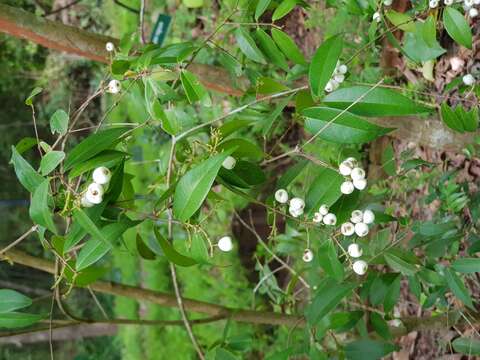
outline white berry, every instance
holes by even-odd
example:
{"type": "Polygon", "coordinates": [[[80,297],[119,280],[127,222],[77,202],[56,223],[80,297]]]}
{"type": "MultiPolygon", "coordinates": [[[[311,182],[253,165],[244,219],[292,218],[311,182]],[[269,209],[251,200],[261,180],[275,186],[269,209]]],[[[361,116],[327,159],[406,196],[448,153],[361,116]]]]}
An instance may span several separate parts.
{"type": "Polygon", "coordinates": [[[454,0],[444,0],[444,4],[447,6],[449,6],[453,4],[454,0]]]}
{"type": "Polygon", "coordinates": [[[103,200],[103,195],[101,195],[98,193],[93,193],[89,191],[87,191],[84,196],[85,196],[86,203],[87,202],[88,202],[92,204],[100,204],[103,200]]]}
{"type": "Polygon", "coordinates": [[[351,176],[352,180],[355,180],[364,179],[366,174],[365,173],[365,172],[362,168],[358,167],[354,167],[356,168],[352,169],[351,176]]]}
{"type": "Polygon", "coordinates": [[[324,89],[324,90],[329,93],[333,91],[334,89],[334,87],[331,81],[327,82],[327,83],[324,89]]]}
{"type": "Polygon", "coordinates": [[[351,174],[353,167],[352,167],[350,162],[345,161],[341,163],[340,163],[339,167],[339,171],[341,175],[345,176],[349,176],[351,174]]]}
{"type": "Polygon", "coordinates": [[[299,209],[303,210],[305,206],[305,203],[303,199],[297,197],[290,199],[290,208],[295,210],[299,210],[299,209]]]}
{"type": "Polygon", "coordinates": [[[353,180],[353,184],[356,189],[360,190],[360,191],[365,189],[367,185],[367,180],[365,179],[355,179],[357,180],[353,180]]]}
{"type": "Polygon", "coordinates": [[[99,167],[94,170],[94,171],[92,175],[93,181],[98,184],[102,185],[106,184],[110,181],[111,177],[111,173],[109,169],[106,167],[99,167]]]}
{"type": "Polygon", "coordinates": [[[87,194],[89,193],[95,196],[103,196],[104,192],[104,189],[102,185],[94,182],[89,185],[87,189],[87,194]]]}
{"type": "Polygon", "coordinates": [[[309,263],[307,262],[311,262],[313,259],[313,252],[309,249],[305,249],[302,257],[303,261],[309,263]]]}
{"type": "Polygon", "coordinates": [[[225,169],[230,170],[231,170],[235,167],[236,163],[236,159],[234,157],[230,156],[229,156],[223,161],[222,165],[225,169]]]}
{"type": "Polygon", "coordinates": [[[345,75],[343,74],[336,74],[338,75],[334,75],[334,79],[336,82],[340,84],[341,83],[345,80],[345,75]]]}
{"type": "Polygon", "coordinates": [[[338,66],[337,71],[340,74],[346,74],[348,70],[348,69],[347,65],[343,64],[342,64],[338,66]]]}
{"type": "Polygon", "coordinates": [[[275,192],[275,200],[280,203],[283,204],[287,203],[289,198],[288,193],[285,189],[280,189],[275,192]]]}
{"type": "Polygon", "coordinates": [[[393,0],[384,0],[383,3],[385,6],[391,6],[393,2],[393,0]]]}
{"type": "Polygon", "coordinates": [[[354,272],[359,275],[363,275],[367,272],[368,266],[368,265],[365,261],[361,260],[358,260],[354,262],[352,266],[354,272]]]}
{"type": "Polygon", "coordinates": [[[374,223],[375,217],[375,213],[374,215],[373,211],[366,209],[363,213],[363,223],[367,224],[371,224],[374,223]]]}
{"type": "Polygon", "coordinates": [[[289,212],[292,217],[296,218],[304,214],[303,208],[297,209],[290,207],[289,208],[289,212]]]}
{"type": "Polygon", "coordinates": [[[114,94],[116,94],[120,92],[121,88],[121,83],[117,80],[111,80],[108,85],[107,92],[114,94]]]}
{"type": "Polygon", "coordinates": [[[323,220],[324,224],[329,225],[335,225],[337,221],[336,215],[332,213],[329,213],[323,217],[323,220]]]}
{"type": "Polygon", "coordinates": [[[438,7],[439,3],[439,0],[430,0],[429,2],[429,6],[430,8],[434,8],[438,7]]]}
{"type": "Polygon", "coordinates": [[[105,47],[108,52],[110,52],[114,51],[115,48],[113,43],[111,42],[107,42],[105,46],[105,47]]]}
{"type": "Polygon", "coordinates": [[[477,9],[476,8],[472,8],[470,9],[469,10],[469,16],[470,18],[474,18],[478,16],[479,13],[477,9]]]}
{"type": "Polygon", "coordinates": [[[474,5],[480,5],[480,0],[473,0],[474,5]]]}
{"type": "Polygon", "coordinates": [[[86,198],[86,194],[84,194],[81,199],[81,206],[87,208],[94,206],[95,204],[91,202],[86,198]]]}
{"type": "Polygon", "coordinates": [[[375,12],[372,17],[373,21],[380,22],[381,20],[381,16],[379,12],[375,12]]]}
{"type": "Polygon", "coordinates": [[[347,194],[347,195],[352,193],[355,189],[353,182],[349,181],[346,181],[342,183],[340,189],[343,194],[347,194]]]}
{"type": "Polygon", "coordinates": [[[362,257],[363,251],[359,245],[355,243],[353,243],[349,245],[347,250],[349,255],[354,258],[362,257]]]}
{"type": "Polygon", "coordinates": [[[350,164],[351,164],[352,169],[356,167],[358,167],[358,163],[357,159],[356,159],[353,157],[348,157],[348,158],[343,161],[350,164]]]}
{"type": "Polygon", "coordinates": [[[474,0],[464,0],[464,5],[469,8],[473,6],[474,4],[474,0]]]}
{"type": "Polygon", "coordinates": [[[359,223],[363,221],[363,212],[360,210],[354,210],[351,215],[351,222],[355,224],[359,223]]]}
{"type": "Polygon", "coordinates": [[[220,239],[219,240],[217,244],[219,249],[224,252],[228,252],[232,250],[233,248],[233,244],[232,240],[230,236],[225,236],[220,239]]]}
{"type": "Polygon", "coordinates": [[[341,233],[345,236],[349,236],[353,235],[355,231],[354,226],[351,222],[346,222],[341,225],[341,233]]]}
{"type": "Polygon", "coordinates": [[[321,205],[319,209],[319,213],[324,216],[328,214],[329,212],[329,208],[326,204],[322,204],[324,205],[321,205]]]}
{"type": "Polygon", "coordinates": [[[355,232],[359,237],[363,237],[367,235],[369,231],[368,225],[362,222],[355,224],[355,232]]]}
{"type": "Polygon", "coordinates": [[[323,215],[318,212],[315,212],[312,220],[313,220],[314,223],[321,223],[323,219],[323,215]]]}

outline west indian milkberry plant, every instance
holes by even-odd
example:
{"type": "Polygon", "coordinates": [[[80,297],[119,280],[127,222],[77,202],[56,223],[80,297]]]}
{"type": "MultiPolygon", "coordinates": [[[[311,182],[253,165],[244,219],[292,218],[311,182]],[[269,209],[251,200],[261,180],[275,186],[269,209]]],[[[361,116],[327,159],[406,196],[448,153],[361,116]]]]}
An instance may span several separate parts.
{"type": "Polygon", "coordinates": [[[480,77],[478,1],[412,1],[346,0],[315,3],[292,0],[237,1],[216,2],[224,17],[213,22],[211,31],[204,37],[186,41],[178,39],[161,46],[145,41],[143,15],[138,30],[118,41],[110,37],[94,55],[106,62],[94,92],[76,109],[57,109],[48,120],[53,142],[38,136],[36,102],[46,88],[36,87],[24,103],[32,109],[34,132],[11,147],[11,164],[20,183],[29,193],[30,230],[0,251],[1,259],[53,274],[51,312],[23,311],[33,300],[16,290],[0,289],[0,327],[7,329],[35,329],[107,322],[123,326],[135,325],[183,326],[188,336],[189,359],[344,359],[417,358],[406,335],[425,331],[442,334],[432,339],[430,359],[454,353],[480,357],[479,281],[480,257],[478,175],[467,164],[478,164],[478,81],[480,77]],[[68,304],[78,289],[114,295],[179,309],[177,320],[159,320],[87,317],[68,304]],[[119,250],[149,262],[167,260],[173,295],[121,283],[108,273],[113,253],[119,250]],[[199,268],[213,285],[230,266],[246,266],[253,286],[236,299],[209,301],[186,298],[182,292],[195,277],[179,279],[176,272],[199,268]],[[337,17],[310,54],[302,50],[302,37],[294,38],[284,25],[294,14],[306,16],[311,25],[331,13],[337,17]],[[103,102],[103,114],[87,127],[81,125],[85,109],[103,102]],[[40,241],[43,251],[37,258],[14,248],[22,241],[40,241]],[[198,336],[197,325],[210,322],[217,330],[209,337],[198,336]],[[237,322],[252,325],[240,340],[230,330],[237,322]],[[114,115],[127,102],[131,111],[123,118],[114,115]],[[126,241],[124,234],[134,232],[134,241],[126,241]]]}

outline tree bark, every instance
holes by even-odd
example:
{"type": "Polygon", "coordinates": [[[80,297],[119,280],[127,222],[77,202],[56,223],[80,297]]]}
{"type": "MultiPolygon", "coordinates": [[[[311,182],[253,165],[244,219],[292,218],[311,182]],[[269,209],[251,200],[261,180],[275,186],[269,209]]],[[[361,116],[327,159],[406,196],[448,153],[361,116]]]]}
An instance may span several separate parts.
{"type": "MultiPolygon", "coordinates": [[[[305,323],[303,316],[290,315],[270,312],[264,312],[230,308],[215,304],[184,298],[184,307],[188,311],[206,314],[213,316],[224,316],[236,321],[254,324],[282,325],[291,326],[303,327],[305,323]]],[[[97,281],[89,286],[94,290],[102,293],[125,297],[134,299],[138,301],[147,301],[162,306],[174,308],[178,306],[175,296],[161,292],[149,290],[137,287],[120,284],[113,282],[97,281]]],[[[32,256],[20,251],[12,250],[0,256],[0,260],[5,260],[49,273],[53,274],[55,270],[53,262],[32,256]]]]}

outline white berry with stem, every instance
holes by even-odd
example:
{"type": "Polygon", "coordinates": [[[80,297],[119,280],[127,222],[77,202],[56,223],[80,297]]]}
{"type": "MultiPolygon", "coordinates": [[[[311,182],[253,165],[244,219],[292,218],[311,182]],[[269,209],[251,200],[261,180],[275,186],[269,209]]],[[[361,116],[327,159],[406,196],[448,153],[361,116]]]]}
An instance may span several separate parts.
{"type": "Polygon", "coordinates": [[[367,180],[365,179],[356,179],[352,181],[355,188],[361,191],[365,189],[367,185],[367,180]]]}
{"type": "Polygon", "coordinates": [[[109,182],[111,178],[111,172],[107,167],[101,166],[103,167],[97,167],[93,172],[92,177],[94,182],[101,185],[106,185],[104,184],[110,183],[109,182]]]}
{"type": "Polygon", "coordinates": [[[357,167],[353,168],[351,173],[350,175],[352,179],[353,180],[357,180],[364,179],[366,175],[365,171],[361,168],[360,167],[357,167]]]}
{"type": "Polygon", "coordinates": [[[368,266],[368,264],[363,260],[358,260],[353,263],[352,268],[355,273],[359,275],[363,275],[367,272],[368,266]]]}
{"type": "Polygon", "coordinates": [[[473,75],[471,74],[465,74],[462,79],[464,84],[468,86],[472,86],[475,82],[475,79],[473,75]]]}
{"type": "Polygon", "coordinates": [[[355,224],[355,232],[357,236],[362,237],[366,236],[369,232],[369,230],[368,225],[362,222],[355,224]]]}
{"type": "Polygon", "coordinates": [[[355,224],[359,223],[363,221],[363,212],[360,210],[354,210],[351,215],[351,222],[355,224]]]}
{"type": "Polygon", "coordinates": [[[315,212],[312,220],[315,223],[321,223],[323,219],[323,215],[318,212],[315,212]]]}
{"type": "Polygon", "coordinates": [[[303,199],[297,197],[290,199],[290,208],[295,210],[299,210],[299,209],[303,210],[305,206],[305,203],[303,199]]]}
{"type": "Polygon", "coordinates": [[[341,193],[348,195],[349,194],[353,193],[353,192],[355,189],[353,182],[349,181],[344,181],[341,185],[340,189],[341,193]]]}
{"type": "Polygon", "coordinates": [[[233,248],[233,244],[232,240],[230,236],[225,236],[221,238],[220,238],[217,244],[218,248],[222,251],[225,252],[230,252],[233,248]]]}
{"type": "Polygon", "coordinates": [[[89,193],[96,196],[103,196],[104,192],[104,187],[100,184],[93,182],[95,183],[91,183],[87,188],[87,193],[89,193]]]}
{"type": "Polygon", "coordinates": [[[375,220],[375,214],[370,210],[368,209],[363,212],[363,223],[368,224],[373,224],[375,220]]]}
{"type": "MultiPolygon", "coordinates": [[[[87,189],[87,191],[84,196],[85,196],[86,201],[93,204],[100,204],[103,200],[103,193],[97,192],[99,191],[87,189]]],[[[100,186],[100,187],[102,186],[94,183],[90,185],[94,185],[93,184],[100,186]]]]}
{"type": "Polygon", "coordinates": [[[474,18],[478,16],[479,13],[477,9],[475,8],[471,8],[470,10],[469,8],[469,13],[468,13],[470,18],[474,18]]]}
{"type": "Polygon", "coordinates": [[[113,52],[115,49],[115,47],[113,43],[111,42],[107,42],[105,46],[106,50],[109,52],[113,52]]]}
{"type": "Polygon", "coordinates": [[[236,163],[236,159],[234,157],[230,156],[229,156],[223,161],[222,166],[223,167],[228,170],[232,170],[235,167],[236,163]]]}
{"type": "Polygon", "coordinates": [[[322,204],[319,209],[319,213],[324,216],[328,214],[329,212],[329,208],[326,204],[322,204]]]}
{"type": "Polygon", "coordinates": [[[381,16],[379,12],[375,12],[372,17],[372,20],[378,22],[382,21],[381,20],[381,16]]]}
{"type": "Polygon", "coordinates": [[[309,249],[305,249],[302,257],[303,261],[308,263],[312,261],[314,256],[313,257],[313,252],[309,249]]]}
{"type": "Polygon", "coordinates": [[[433,9],[433,8],[437,8],[439,4],[439,0],[430,0],[429,3],[429,7],[433,9]]]}
{"type": "Polygon", "coordinates": [[[329,93],[333,91],[334,89],[333,83],[330,81],[328,81],[324,89],[327,93],[329,93]]]}
{"type": "Polygon", "coordinates": [[[353,167],[351,163],[346,161],[343,161],[339,166],[339,173],[344,176],[350,176],[351,173],[353,169],[353,167]]]}
{"type": "Polygon", "coordinates": [[[117,80],[111,80],[108,85],[107,90],[107,92],[114,94],[116,94],[120,92],[121,88],[121,83],[117,80]]]}
{"type": "Polygon", "coordinates": [[[362,256],[363,252],[362,248],[357,244],[355,243],[353,243],[349,245],[347,251],[350,256],[354,258],[358,258],[362,256]]]}
{"type": "Polygon", "coordinates": [[[342,235],[346,236],[350,236],[354,234],[355,230],[354,225],[350,222],[346,222],[341,225],[341,231],[342,235]]]}
{"type": "Polygon", "coordinates": [[[280,189],[275,192],[275,200],[280,203],[283,204],[287,203],[289,198],[288,193],[285,189],[280,189]]]}
{"type": "Polygon", "coordinates": [[[337,221],[336,215],[332,213],[329,213],[323,217],[323,221],[325,225],[335,225],[337,221]]]}

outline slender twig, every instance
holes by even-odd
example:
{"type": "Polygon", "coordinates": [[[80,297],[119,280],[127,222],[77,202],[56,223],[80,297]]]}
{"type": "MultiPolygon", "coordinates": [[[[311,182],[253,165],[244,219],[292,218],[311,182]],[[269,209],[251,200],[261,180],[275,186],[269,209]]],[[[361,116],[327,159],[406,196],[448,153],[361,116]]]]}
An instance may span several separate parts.
{"type": "Polygon", "coordinates": [[[77,4],[83,0],[75,0],[59,8],[52,10],[51,11],[44,14],[43,13],[43,17],[47,17],[52,15],[63,11],[77,4]]]}
{"type": "Polygon", "coordinates": [[[1,250],[0,251],[0,255],[1,255],[11,249],[17,245],[32,233],[38,230],[38,225],[34,225],[26,232],[14,241],[1,250]]]}
{"type": "Polygon", "coordinates": [[[109,319],[109,317],[106,311],[102,305],[101,304],[99,300],[90,286],[88,286],[88,290],[94,301],[97,306],[104,317],[105,319],[109,319]]]}
{"type": "Polygon", "coordinates": [[[142,44],[145,45],[146,43],[144,24],[145,11],[146,5],[146,0],[141,0],[140,14],[139,27],[140,39],[142,44]]]}

